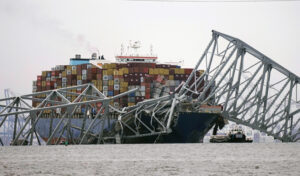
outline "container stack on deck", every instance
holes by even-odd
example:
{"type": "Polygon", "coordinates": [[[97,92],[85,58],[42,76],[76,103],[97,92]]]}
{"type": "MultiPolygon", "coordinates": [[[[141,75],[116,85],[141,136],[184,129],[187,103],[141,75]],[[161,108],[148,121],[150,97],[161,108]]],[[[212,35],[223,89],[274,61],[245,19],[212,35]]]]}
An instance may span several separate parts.
{"type": "MultiPolygon", "coordinates": [[[[111,63],[102,65],[102,68],[92,64],[72,65],[59,65],[52,69],[52,71],[43,71],[41,75],[37,76],[37,80],[33,82],[33,92],[37,92],[79,85],[89,83],[93,83],[99,91],[103,92],[105,96],[110,97],[125,92],[134,88],[139,88],[139,91],[115,100],[111,105],[118,107],[132,106],[139,102],[143,101],[145,99],[156,98],[174,91],[175,89],[181,82],[186,80],[192,71],[192,69],[185,69],[178,67],[180,66],[173,65],[150,63],[111,63]]],[[[75,101],[76,96],[67,94],[67,98],[71,101],[75,101]]],[[[75,89],[71,92],[77,93],[81,93],[83,89],[75,89]]],[[[197,71],[197,76],[202,75],[203,70],[197,71]]],[[[35,107],[40,103],[36,101],[33,101],[33,106],[35,107]]],[[[41,95],[36,98],[45,98],[45,95],[41,95]]]]}

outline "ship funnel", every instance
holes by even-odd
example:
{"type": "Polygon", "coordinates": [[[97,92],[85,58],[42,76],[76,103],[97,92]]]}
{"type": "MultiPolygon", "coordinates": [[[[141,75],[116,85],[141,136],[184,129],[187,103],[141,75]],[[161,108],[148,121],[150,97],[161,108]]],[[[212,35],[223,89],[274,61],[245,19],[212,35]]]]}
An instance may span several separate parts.
{"type": "Polygon", "coordinates": [[[80,59],[81,57],[81,55],[80,54],[76,54],[75,57],[76,59],[80,59]]]}

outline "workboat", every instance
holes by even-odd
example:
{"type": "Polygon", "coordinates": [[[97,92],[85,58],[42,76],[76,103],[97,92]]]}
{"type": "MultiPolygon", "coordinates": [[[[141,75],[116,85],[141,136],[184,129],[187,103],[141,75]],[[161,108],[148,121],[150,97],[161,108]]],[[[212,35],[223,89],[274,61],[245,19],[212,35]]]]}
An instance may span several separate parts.
{"type": "Polygon", "coordinates": [[[210,142],[213,143],[252,143],[253,141],[254,140],[250,137],[247,137],[244,131],[241,127],[235,126],[237,127],[232,128],[227,134],[228,135],[212,135],[210,139],[210,142]]]}

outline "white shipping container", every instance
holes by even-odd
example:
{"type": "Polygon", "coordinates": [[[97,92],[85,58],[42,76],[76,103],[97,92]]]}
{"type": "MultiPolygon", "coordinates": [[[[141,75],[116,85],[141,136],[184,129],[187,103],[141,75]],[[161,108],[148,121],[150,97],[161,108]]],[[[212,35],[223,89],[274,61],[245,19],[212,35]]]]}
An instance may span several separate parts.
{"type": "Polygon", "coordinates": [[[118,102],[114,102],[114,107],[119,107],[119,103],[118,102]]]}
{"type": "Polygon", "coordinates": [[[145,92],[145,86],[141,86],[140,89],[140,91],[145,92]]]}
{"type": "Polygon", "coordinates": [[[59,73],[59,78],[62,78],[62,73],[59,73]]]}
{"type": "Polygon", "coordinates": [[[108,91],[108,86],[103,86],[103,91],[108,91]]]}
{"type": "Polygon", "coordinates": [[[82,70],[82,75],[86,75],[87,74],[87,70],[83,69],[85,70],[82,70]]]}
{"type": "Polygon", "coordinates": [[[106,96],[108,96],[108,91],[103,91],[103,94],[106,96]]]}
{"type": "Polygon", "coordinates": [[[108,75],[103,75],[103,80],[105,81],[109,80],[108,77],[108,75]]]}
{"type": "Polygon", "coordinates": [[[156,92],[153,96],[153,98],[159,98],[159,94],[156,94],[156,92]]]}
{"type": "Polygon", "coordinates": [[[61,108],[56,108],[56,113],[59,114],[61,113],[61,108]]]}
{"type": "Polygon", "coordinates": [[[36,80],[35,82],[34,80],[32,85],[35,86],[36,86],[36,80]]]}
{"type": "Polygon", "coordinates": [[[87,78],[87,76],[86,75],[82,75],[82,80],[86,80],[87,78]]]}
{"type": "Polygon", "coordinates": [[[140,91],[136,91],[135,94],[135,96],[141,96],[141,92],[140,91]]]}
{"type": "Polygon", "coordinates": [[[57,83],[54,83],[54,87],[56,90],[57,86],[57,83]]]}
{"type": "Polygon", "coordinates": [[[144,77],[141,77],[140,80],[143,84],[144,81],[144,77]]]}
{"type": "Polygon", "coordinates": [[[141,96],[145,96],[145,92],[141,92],[141,96]]]}
{"type": "Polygon", "coordinates": [[[114,90],[120,90],[120,85],[116,84],[114,84],[114,90]]]}
{"type": "Polygon", "coordinates": [[[77,80],[77,85],[81,85],[82,84],[82,80],[77,80]]]}
{"type": "Polygon", "coordinates": [[[67,78],[65,77],[62,78],[62,83],[66,83],[67,82],[67,78]]]}
{"type": "Polygon", "coordinates": [[[72,66],[72,70],[76,70],[76,66],[72,66]]]}
{"type": "Polygon", "coordinates": [[[46,77],[46,81],[51,81],[51,78],[50,77],[46,77]]]}
{"type": "Polygon", "coordinates": [[[73,74],[72,73],[71,70],[66,70],[66,74],[69,75],[73,74]]]}
{"type": "Polygon", "coordinates": [[[89,69],[93,67],[91,66],[93,65],[89,64],[87,65],[87,69],[89,69]]]}
{"type": "Polygon", "coordinates": [[[135,88],[135,86],[130,85],[129,87],[128,85],[128,90],[131,90],[135,88]]]}
{"type": "Polygon", "coordinates": [[[167,80],[165,83],[166,86],[170,86],[170,80],[167,80]]]}
{"type": "Polygon", "coordinates": [[[170,82],[170,86],[175,86],[175,81],[173,80],[169,80],[170,82]]]}
{"type": "Polygon", "coordinates": [[[115,78],[114,80],[114,84],[119,84],[120,82],[119,78],[115,78]]]}

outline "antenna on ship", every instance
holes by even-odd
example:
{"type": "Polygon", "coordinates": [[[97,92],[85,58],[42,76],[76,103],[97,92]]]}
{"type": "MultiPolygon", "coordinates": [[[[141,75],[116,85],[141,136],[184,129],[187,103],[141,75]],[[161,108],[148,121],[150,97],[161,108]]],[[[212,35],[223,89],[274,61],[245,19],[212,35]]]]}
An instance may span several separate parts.
{"type": "Polygon", "coordinates": [[[133,48],[136,55],[138,55],[137,50],[138,49],[141,47],[141,42],[139,41],[135,41],[134,44],[131,45],[131,48],[133,48]]]}
{"type": "Polygon", "coordinates": [[[130,52],[131,40],[129,40],[129,45],[127,47],[127,55],[130,55],[130,52]]]}
{"type": "Polygon", "coordinates": [[[154,55],[153,54],[153,45],[151,43],[150,48],[150,56],[154,55]]]}
{"type": "Polygon", "coordinates": [[[121,44],[121,55],[123,55],[124,51],[124,46],[125,45],[121,44]]]}

